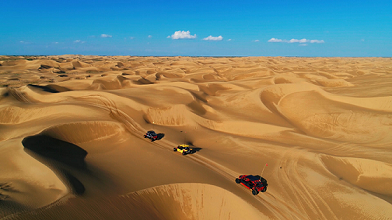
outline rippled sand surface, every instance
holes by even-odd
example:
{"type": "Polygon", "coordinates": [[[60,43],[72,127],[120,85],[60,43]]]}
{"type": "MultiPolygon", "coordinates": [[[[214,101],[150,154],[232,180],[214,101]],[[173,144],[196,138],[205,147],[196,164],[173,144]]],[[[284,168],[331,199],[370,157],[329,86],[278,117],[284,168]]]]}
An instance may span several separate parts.
{"type": "Polygon", "coordinates": [[[29,57],[0,56],[0,219],[392,219],[392,58],[298,58],[276,57],[115,57],[65,55],[61,56],[29,57]],[[233,180],[241,174],[262,175],[268,182],[268,190],[256,196],[233,180]],[[184,143],[190,144],[197,152],[185,156],[173,151],[173,147],[184,143]],[[148,129],[156,131],[162,138],[154,142],[142,137],[148,129]]]}

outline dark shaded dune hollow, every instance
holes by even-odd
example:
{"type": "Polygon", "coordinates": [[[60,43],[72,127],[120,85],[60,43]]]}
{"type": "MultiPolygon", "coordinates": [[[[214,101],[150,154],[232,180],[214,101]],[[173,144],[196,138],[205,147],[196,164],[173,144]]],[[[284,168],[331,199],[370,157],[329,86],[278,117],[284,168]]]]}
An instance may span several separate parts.
{"type": "Polygon", "coordinates": [[[85,192],[85,188],[83,184],[75,177],[63,167],[51,162],[55,161],[74,168],[83,170],[86,169],[86,164],[84,160],[87,155],[86,151],[74,144],[64,141],[45,135],[37,135],[24,138],[22,142],[23,146],[27,149],[42,157],[43,163],[49,165],[57,174],[68,186],[73,193],[80,195],[85,192]]]}
{"type": "Polygon", "coordinates": [[[0,56],[0,219],[274,219],[392,219],[392,95],[391,90],[392,58],[306,58],[284,57],[155,57],[63,55],[59,56],[0,56]],[[268,182],[268,190],[255,195],[241,184],[236,184],[235,179],[242,174],[262,175],[268,182]],[[185,156],[173,149],[181,144],[187,144],[195,150],[185,156]],[[154,142],[143,136],[151,129],[160,136],[154,142]]]}
{"type": "Polygon", "coordinates": [[[67,142],[45,135],[39,135],[27,137],[23,139],[22,143],[25,148],[30,150],[42,156],[59,161],[68,165],[80,168],[84,168],[85,166],[84,158],[87,156],[87,152],[78,146],[71,143],[67,142]]]}

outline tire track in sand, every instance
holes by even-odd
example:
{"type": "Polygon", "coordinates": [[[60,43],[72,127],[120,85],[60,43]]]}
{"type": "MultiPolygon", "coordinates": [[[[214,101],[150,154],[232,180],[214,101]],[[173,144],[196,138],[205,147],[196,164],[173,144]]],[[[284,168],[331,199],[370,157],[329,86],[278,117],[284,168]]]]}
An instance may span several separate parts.
{"type": "MultiPolygon", "coordinates": [[[[97,99],[104,104],[93,103],[89,103],[89,105],[101,108],[102,109],[106,109],[114,119],[122,123],[129,132],[131,134],[139,138],[144,140],[143,135],[145,133],[145,129],[143,128],[123,111],[116,107],[115,103],[109,99],[105,97],[97,95],[91,96],[81,97],[79,98],[92,98],[97,99]]],[[[230,183],[235,184],[234,181],[240,174],[211,160],[199,154],[193,154],[192,157],[187,157],[187,159],[192,160],[204,166],[227,179],[230,183]]],[[[294,217],[288,212],[288,216],[283,214],[282,214],[281,210],[274,206],[272,203],[267,201],[260,196],[253,197],[260,203],[258,204],[251,204],[261,212],[265,212],[265,210],[261,209],[260,204],[265,207],[279,219],[286,219],[294,217]]],[[[177,146],[175,144],[167,140],[163,139],[158,142],[151,143],[163,149],[172,151],[173,146],[177,146]]],[[[272,194],[266,193],[262,195],[266,195],[273,198],[272,194]]],[[[248,192],[247,191],[244,187],[244,191],[248,192]]],[[[85,104],[87,102],[82,102],[85,104]]]]}
{"type": "MultiPolygon", "coordinates": [[[[75,97],[72,97],[73,101],[65,100],[60,102],[63,104],[74,104],[80,102],[81,105],[85,105],[102,109],[108,112],[113,119],[121,123],[131,135],[144,140],[143,135],[145,133],[145,129],[140,126],[136,121],[116,106],[116,103],[109,98],[102,95],[95,94],[97,95],[91,95],[75,97]]],[[[246,200],[262,213],[266,212],[263,207],[267,208],[273,215],[276,219],[304,219],[303,215],[289,207],[286,212],[282,212],[281,208],[274,204],[277,202],[284,204],[283,200],[277,198],[267,191],[262,198],[260,195],[253,197],[259,202],[257,203],[246,200]],[[296,216],[292,214],[296,212],[296,216]]],[[[195,154],[186,159],[192,160],[215,172],[229,181],[230,183],[235,184],[234,181],[240,174],[232,170],[199,154],[195,154]]],[[[163,149],[171,150],[175,144],[167,140],[163,139],[158,142],[151,143],[163,149]]],[[[14,92],[14,93],[18,100],[29,103],[34,103],[24,93],[14,92]]],[[[308,190],[306,194],[309,195],[308,190]]],[[[243,190],[247,192],[245,188],[243,190]]]]}
{"type": "Polygon", "coordinates": [[[281,186],[279,187],[285,192],[282,194],[288,195],[288,198],[284,199],[286,204],[290,204],[294,207],[301,211],[294,211],[297,213],[307,213],[307,216],[303,216],[303,219],[307,218],[312,220],[312,217],[316,217],[324,219],[338,219],[337,217],[328,204],[308,182],[301,175],[298,171],[299,167],[298,163],[301,158],[301,155],[297,153],[293,153],[291,148],[285,152],[283,156],[280,160],[279,166],[286,168],[281,172],[277,172],[279,182],[281,186]],[[320,210],[325,210],[328,212],[323,212],[320,210]],[[289,198],[292,201],[288,201],[289,198]]]}

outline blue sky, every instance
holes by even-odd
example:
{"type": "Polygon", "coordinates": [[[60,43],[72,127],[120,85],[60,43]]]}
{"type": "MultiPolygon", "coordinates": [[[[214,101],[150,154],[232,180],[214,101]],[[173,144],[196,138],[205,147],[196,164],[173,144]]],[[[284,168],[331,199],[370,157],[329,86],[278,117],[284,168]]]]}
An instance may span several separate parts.
{"type": "Polygon", "coordinates": [[[0,10],[0,55],[51,55],[72,54],[95,55],[169,56],[319,56],[323,57],[340,56],[365,57],[392,57],[392,0],[387,0],[346,0],[316,0],[312,1],[298,0],[294,1],[278,0],[274,1],[254,0],[197,1],[157,0],[77,0],[60,1],[50,0],[2,0],[0,10]]]}

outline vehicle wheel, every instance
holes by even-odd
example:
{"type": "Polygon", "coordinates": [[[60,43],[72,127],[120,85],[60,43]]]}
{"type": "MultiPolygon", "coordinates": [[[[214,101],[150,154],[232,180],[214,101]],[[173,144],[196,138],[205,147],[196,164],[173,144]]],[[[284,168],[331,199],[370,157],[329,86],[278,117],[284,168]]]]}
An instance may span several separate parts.
{"type": "Polygon", "coordinates": [[[186,155],[185,151],[184,153],[183,151],[182,155],[186,155]]]}
{"type": "Polygon", "coordinates": [[[259,192],[257,190],[253,189],[252,188],[252,193],[253,195],[257,195],[259,192]]]}
{"type": "Polygon", "coordinates": [[[267,186],[265,186],[262,191],[263,192],[265,192],[267,190],[267,186]]]}
{"type": "Polygon", "coordinates": [[[151,142],[154,142],[156,140],[152,139],[151,138],[151,142]]]}
{"type": "Polygon", "coordinates": [[[173,148],[174,151],[177,151],[177,148],[173,148]]]}
{"type": "Polygon", "coordinates": [[[146,134],[145,136],[144,134],[144,138],[147,138],[146,134]]]}
{"type": "Polygon", "coordinates": [[[238,185],[241,181],[239,178],[236,178],[235,181],[238,185]]]}

